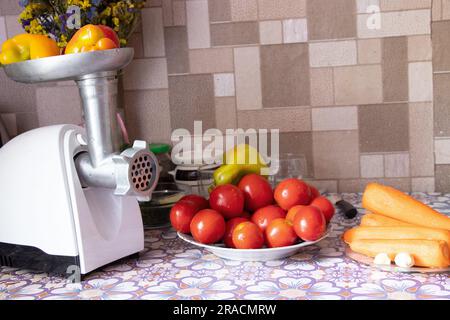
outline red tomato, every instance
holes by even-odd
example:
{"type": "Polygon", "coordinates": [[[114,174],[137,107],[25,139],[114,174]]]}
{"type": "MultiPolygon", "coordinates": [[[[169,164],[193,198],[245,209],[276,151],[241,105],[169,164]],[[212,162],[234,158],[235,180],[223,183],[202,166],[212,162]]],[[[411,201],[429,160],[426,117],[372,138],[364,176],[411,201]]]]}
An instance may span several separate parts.
{"type": "Polygon", "coordinates": [[[230,184],[225,184],[227,185],[218,186],[211,192],[209,201],[211,208],[221,213],[226,219],[230,219],[235,217],[239,217],[242,213],[244,208],[244,196],[240,189],[235,186],[230,184]]]}
{"type": "Polygon", "coordinates": [[[259,227],[255,224],[251,222],[242,222],[236,226],[232,234],[232,239],[233,243],[237,249],[259,249],[263,247],[264,243],[264,237],[262,232],[259,227]]]}
{"type": "Polygon", "coordinates": [[[283,220],[286,216],[286,212],[282,209],[279,207],[275,205],[271,205],[260,209],[255,212],[251,218],[251,221],[257,225],[261,230],[263,232],[265,232],[265,230],[271,221],[276,219],[279,218],[283,218],[283,220]]]}
{"type": "Polygon", "coordinates": [[[248,220],[250,220],[251,216],[251,214],[247,211],[243,211],[243,212],[240,216],[240,217],[245,218],[248,220]]]}
{"type": "Polygon", "coordinates": [[[272,248],[277,247],[281,247],[290,246],[294,244],[298,238],[296,233],[293,227],[293,224],[285,219],[280,218],[274,220],[270,222],[266,229],[265,234],[266,242],[268,246],[272,248]]]}
{"type": "Polygon", "coordinates": [[[170,219],[172,227],[176,230],[182,233],[186,233],[186,234],[190,232],[190,224],[195,214],[199,211],[195,203],[190,201],[182,201],[184,202],[179,202],[174,205],[171,209],[170,214],[170,219]]]}
{"type": "Polygon", "coordinates": [[[237,187],[243,192],[245,199],[245,208],[251,212],[253,212],[261,208],[272,204],[274,200],[272,188],[268,181],[261,176],[257,174],[248,174],[241,179],[237,187]]]}
{"type": "Polygon", "coordinates": [[[120,42],[119,37],[118,37],[116,32],[111,28],[107,26],[103,25],[97,25],[102,31],[104,35],[105,38],[111,39],[114,43],[116,48],[120,48],[120,42]]]}
{"type": "Polygon", "coordinates": [[[194,239],[199,242],[205,244],[212,244],[217,242],[221,240],[225,234],[225,230],[226,226],[225,221],[222,215],[218,212],[214,210],[209,209],[205,209],[198,212],[194,217],[191,222],[190,227],[191,233],[194,239]]]}
{"type": "Polygon", "coordinates": [[[301,209],[307,207],[302,205],[298,205],[293,207],[288,211],[286,218],[286,220],[292,223],[293,223],[296,215],[301,209]]]}
{"type": "Polygon", "coordinates": [[[311,194],[311,200],[313,200],[321,196],[321,195],[318,189],[315,187],[311,185],[309,185],[310,190],[311,194]]]}
{"type": "Polygon", "coordinates": [[[226,228],[224,238],[224,242],[227,247],[231,248],[235,248],[235,247],[232,240],[232,234],[236,226],[240,223],[250,221],[247,219],[242,217],[238,217],[230,220],[226,222],[226,228]]]}
{"type": "Polygon", "coordinates": [[[304,182],[294,178],[284,180],[276,187],[274,195],[275,200],[279,206],[285,210],[289,210],[291,208],[296,205],[308,205],[311,200],[311,192],[309,186],[304,182]]]}
{"type": "Polygon", "coordinates": [[[313,241],[317,240],[323,236],[326,230],[326,222],[325,218],[322,213],[318,208],[312,206],[308,206],[299,211],[296,215],[293,223],[295,232],[302,240],[307,241],[313,241]]]}
{"type": "Polygon", "coordinates": [[[327,198],[323,197],[319,197],[315,199],[314,199],[310,205],[316,207],[321,210],[325,218],[327,223],[331,220],[334,215],[335,211],[335,209],[333,205],[327,198]]]}
{"type": "Polygon", "coordinates": [[[201,210],[209,208],[209,202],[203,197],[198,195],[192,194],[191,195],[187,195],[181,198],[178,202],[189,201],[193,202],[197,206],[198,210],[201,210]]]}

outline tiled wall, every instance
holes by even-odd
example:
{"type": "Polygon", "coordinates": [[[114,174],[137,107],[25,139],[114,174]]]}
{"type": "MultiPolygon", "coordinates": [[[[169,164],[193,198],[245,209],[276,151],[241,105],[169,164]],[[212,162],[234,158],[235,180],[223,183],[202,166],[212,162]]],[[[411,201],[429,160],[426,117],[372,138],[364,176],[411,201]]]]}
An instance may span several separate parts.
{"type": "MultiPolygon", "coordinates": [[[[408,191],[450,191],[450,0],[381,0],[149,0],[143,12],[143,23],[130,42],[136,52],[136,59],[126,70],[123,83],[127,123],[133,137],[156,141],[169,141],[172,129],[181,127],[192,130],[194,120],[203,120],[203,128],[280,128],[281,151],[305,153],[308,161],[310,179],[331,191],[349,192],[360,191],[369,180],[377,180],[408,191]],[[374,30],[367,28],[367,21],[374,21],[367,11],[369,5],[378,5],[381,9],[381,28],[374,30]]],[[[43,86],[23,86],[7,81],[0,72],[0,111],[5,117],[16,118],[19,132],[34,126],[65,122],[80,123],[81,115],[76,88],[70,82],[43,86]]],[[[2,0],[0,7],[0,40],[19,31],[14,18],[18,12],[12,0],[2,0]]]]}

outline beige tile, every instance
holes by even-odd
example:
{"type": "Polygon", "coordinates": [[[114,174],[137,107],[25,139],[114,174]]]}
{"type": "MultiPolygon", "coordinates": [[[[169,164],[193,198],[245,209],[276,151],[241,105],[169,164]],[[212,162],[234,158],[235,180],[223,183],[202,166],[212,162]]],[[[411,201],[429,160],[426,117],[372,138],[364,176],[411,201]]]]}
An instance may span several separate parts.
{"type": "Polygon", "coordinates": [[[144,58],[143,38],[142,33],[134,32],[130,37],[128,41],[127,46],[128,46],[134,49],[134,59],[144,58]]]}
{"type": "Polygon", "coordinates": [[[0,4],[0,14],[5,15],[16,15],[18,14],[23,10],[21,6],[19,5],[19,1],[15,0],[2,0],[0,4]]]}
{"type": "Polygon", "coordinates": [[[352,130],[358,130],[358,109],[354,106],[348,107],[340,107],[318,108],[312,108],[312,127],[313,131],[329,131],[352,130]]]}
{"type": "Polygon", "coordinates": [[[18,21],[18,16],[16,15],[7,15],[9,16],[5,16],[6,27],[8,38],[11,38],[19,34],[24,33],[24,30],[21,25],[18,21]]]}
{"type": "Polygon", "coordinates": [[[283,39],[282,22],[280,21],[260,21],[259,24],[260,39],[260,43],[264,45],[269,44],[278,44],[282,43],[283,39]]]}
{"type": "Polygon", "coordinates": [[[413,63],[409,63],[409,100],[412,102],[425,102],[433,100],[433,70],[431,62],[415,62],[413,63]]]}
{"type": "Polygon", "coordinates": [[[418,35],[431,33],[430,26],[431,15],[430,10],[407,10],[409,11],[387,12],[381,13],[381,18],[380,23],[382,27],[378,28],[374,28],[372,24],[370,23],[373,18],[370,14],[361,14],[357,16],[357,20],[358,38],[377,38],[395,36],[418,35]]]}
{"type": "Polygon", "coordinates": [[[335,102],[339,105],[356,105],[360,104],[381,102],[383,98],[382,89],[382,75],[381,66],[377,65],[363,65],[359,66],[343,67],[334,69],[334,74],[335,102]]]}
{"type": "Polygon", "coordinates": [[[442,18],[443,20],[447,20],[450,19],[450,1],[448,0],[442,0],[442,18]]]}
{"type": "Polygon", "coordinates": [[[207,49],[189,50],[189,54],[190,70],[191,73],[220,73],[233,72],[234,68],[233,61],[233,49],[229,48],[210,48],[212,49],[207,49]]]}
{"type": "Polygon", "coordinates": [[[330,106],[334,104],[333,78],[333,72],[332,68],[311,68],[310,71],[311,100],[311,106],[330,106]]]}
{"type": "Polygon", "coordinates": [[[435,162],[437,165],[444,164],[450,164],[450,138],[436,138],[434,143],[435,157],[435,162]]]}
{"type": "Polygon", "coordinates": [[[358,40],[358,62],[361,64],[373,64],[380,63],[382,58],[381,39],[365,39],[363,40],[358,40]]]}
{"type": "Polygon", "coordinates": [[[450,178],[449,180],[450,172],[450,165],[437,165],[436,168],[435,182],[436,192],[439,192],[450,193],[450,178]]]}
{"type": "Polygon", "coordinates": [[[135,59],[130,65],[126,67],[124,75],[124,88],[127,90],[134,90],[155,89],[168,88],[168,82],[167,63],[165,58],[154,58],[152,59],[135,59]]]}
{"type": "Polygon", "coordinates": [[[357,8],[357,13],[366,13],[373,12],[372,8],[378,8],[379,11],[380,7],[380,0],[356,0],[357,8]]]}
{"type": "Polygon", "coordinates": [[[150,143],[165,142],[169,142],[171,134],[170,112],[168,90],[147,90],[143,91],[125,91],[125,110],[127,127],[131,138],[144,140],[150,143]],[[154,117],[156,113],[158,116],[154,117]]]}
{"type": "Polygon", "coordinates": [[[165,37],[165,41],[167,60],[167,66],[169,74],[189,73],[189,55],[187,35],[187,31],[186,27],[181,26],[179,27],[166,27],[164,33],[165,37]]]}
{"type": "Polygon", "coordinates": [[[8,78],[4,72],[3,68],[0,68],[0,112],[3,113],[31,112],[36,112],[36,99],[35,92],[36,86],[28,84],[22,84],[14,81],[8,78]]]}
{"type": "Polygon", "coordinates": [[[210,28],[211,28],[211,42],[213,46],[229,46],[234,45],[255,44],[259,43],[259,37],[258,22],[235,22],[233,23],[226,23],[212,24],[210,28]]]}
{"type": "Polygon", "coordinates": [[[409,124],[410,154],[411,175],[416,177],[433,176],[434,174],[434,159],[433,136],[433,103],[411,103],[409,106],[409,124]]]}
{"type": "Polygon", "coordinates": [[[414,36],[408,37],[408,61],[417,61],[432,60],[432,46],[431,37],[428,35],[421,36],[414,36]]]}
{"type": "Polygon", "coordinates": [[[410,160],[409,153],[403,153],[399,154],[386,154],[384,157],[385,176],[389,178],[393,178],[408,177],[410,176],[410,160]]]}
{"type": "Polygon", "coordinates": [[[361,155],[360,159],[361,169],[361,177],[364,178],[377,178],[384,177],[384,159],[383,155],[376,154],[372,155],[371,154],[367,155],[361,155]]]}
{"type": "Polygon", "coordinates": [[[319,191],[323,192],[332,193],[337,193],[338,191],[338,184],[337,180],[306,180],[307,183],[316,187],[319,191]]]}
{"type": "Polygon", "coordinates": [[[420,192],[431,193],[435,192],[435,178],[433,177],[426,177],[422,178],[412,178],[411,180],[411,184],[412,192],[420,192]]]}
{"type": "Polygon", "coordinates": [[[295,106],[306,106],[310,105],[310,84],[307,76],[309,73],[309,64],[307,44],[290,44],[288,45],[273,45],[261,47],[261,68],[262,90],[262,102],[264,108],[295,106]]]}
{"type": "Polygon", "coordinates": [[[3,113],[5,114],[0,114],[0,118],[5,127],[5,128],[7,132],[10,137],[14,137],[16,136],[18,132],[17,123],[17,117],[15,113],[3,113]]]}
{"type": "Polygon", "coordinates": [[[173,26],[173,15],[172,0],[161,0],[162,4],[163,18],[163,22],[164,26],[173,26]]]}
{"type": "Polygon", "coordinates": [[[281,19],[288,18],[300,18],[306,16],[306,0],[258,0],[259,16],[261,20],[281,19]]]}
{"type": "Polygon", "coordinates": [[[143,8],[142,11],[142,31],[143,37],[144,55],[147,57],[161,57],[165,56],[164,33],[163,27],[162,8],[143,8]]]}
{"type": "Polygon", "coordinates": [[[216,125],[217,129],[221,130],[222,132],[226,132],[227,129],[233,129],[237,127],[237,120],[236,103],[234,97],[222,97],[215,99],[215,107],[216,125]]]}
{"type": "Polygon", "coordinates": [[[210,31],[209,19],[208,2],[207,0],[191,0],[186,2],[187,27],[188,33],[188,43],[190,49],[203,48],[208,48],[211,46],[210,31]]]}
{"type": "Polygon", "coordinates": [[[433,51],[433,67],[434,71],[450,71],[450,55],[447,53],[450,52],[450,40],[448,36],[450,33],[450,21],[441,21],[437,22],[433,22],[432,25],[433,31],[432,35],[433,39],[432,43],[433,51]]]}
{"type": "Polygon", "coordinates": [[[368,183],[375,182],[393,187],[404,192],[411,192],[411,178],[386,178],[384,179],[357,179],[343,180],[339,180],[339,185],[338,185],[340,193],[348,193],[363,192],[365,189],[368,183]]]}
{"type": "Polygon", "coordinates": [[[24,133],[25,132],[39,127],[37,113],[35,112],[28,112],[26,113],[18,113],[16,114],[17,122],[17,128],[18,134],[24,133]]]}
{"type": "Polygon", "coordinates": [[[360,150],[365,153],[378,152],[390,152],[409,151],[409,135],[408,104],[385,104],[381,105],[369,105],[359,106],[358,119],[360,137],[360,150]]]}
{"type": "Polygon", "coordinates": [[[310,43],[309,45],[310,65],[313,67],[325,67],[334,66],[355,65],[357,62],[357,50],[356,41],[338,41],[334,42],[330,42],[310,43]]]}
{"type": "Polygon", "coordinates": [[[442,74],[435,74],[434,77],[434,135],[440,137],[450,137],[450,107],[449,109],[450,101],[450,74],[446,73],[442,74]]]}
{"type": "Polygon", "coordinates": [[[253,110],[262,108],[261,72],[260,52],[258,47],[248,47],[244,48],[235,48],[234,51],[235,79],[236,87],[237,109],[240,110],[253,110]]]}
{"type": "Polygon", "coordinates": [[[355,0],[335,0],[331,1],[327,0],[308,0],[307,5],[308,28],[309,32],[309,39],[314,40],[334,39],[351,38],[356,37],[356,22],[354,14],[356,11],[355,0]]]}
{"type": "Polygon", "coordinates": [[[171,124],[173,129],[180,128],[184,128],[193,133],[194,121],[202,121],[202,126],[204,130],[216,127],[215,122],[216,117],[214,105],[215,101],[214,96],[214,84],[212,75],[185,75],[181,76],[169,76],[169,98],[170,104],[171,124]]]}
{"type": "Polygon", "coordinates": [[[297,108],[280,108],[266,109],[255,111],[238,111],[238,127],[246,129],[250,128],[263,129],[278,129],[282,132],[294,132],[311,131],[311,110],[308,108],[301,107],[297,108]]]}
{"type": "Polygon", "coordinates": [[[385,102],[389,102],[408,101],[408,54],[407,37],[391,37],[383,39],[383,57],[382,61],[383,83],[383,94],[385,102]]]}
{"type": "Polygon", "coordinates": [[[288,19],[283,21],[283,43],[291,43],[308,42],[308,36],[307,23],[306,19],[288,19]]]}
{"type": "Polygon", "coordinates": [[[174,1],[172,2],[173,16],[173,25],[176,26],[185,26],[186,24],[186,5],[185,1],[174,1]]]}
{"type": "Polygon", "coordinates": [[[231,0],[231,16],[233,21],[254,21],[258,20],[258,15],[257,0],[231,0]]]}
{"type": "Polygon", "coordinates": [[[231,21],[231,5],[230,0],[209,0],[209,12],[210,20],[211,22],[226,21],[231,21]]]}
{"type": "Polygon", "coordinates": [[[234,74],[232,73],[223,73],[219,74],[214,74],[214,86],[215,96],[218,97],[228,97],[235,96],[235,89],[234,74]]]}
{"type": "Polygon", "coordinates": [[[313,135],[314,172],[317,179],[330,179],[353,178],[359,177],[360,171],[359,166],[358,131],[342,131],[340,132],[314,132],[313,135]],[[333,157],[329,157],[332,153],[333,157]]]}
{"type": "Polygon", "coordinates": [[[432,0],[380,0],[380,4],[382,12],[383,11],[398,11],[416,9],[423,9],[427,8],[430,9],[431,7],[432,0]]]}
{"type": "Polygon", "coordinates": [[[79,125],[82,121],[81,103],[79,93],[77,87],[68,86],[62,87],[58,86],[56,87],[43,87],[37,88],[36,95],[38,120],[39,122],[39,126],[44,126],[60,124],[72,124],[79,125]],[[64,104],[60,102],[64,100],[64,104]]]}
{"type": "Polygon", "coordinates": [[[442,2],[445,1],[449,1],[447,0],[433,0],[432,13],[432,21],[438,21],[442,19],[442,2]]]}
{"type": "Polygon", "coordinates": [[[0,17],[0,43],[2,43],[6,41],[8,37],[7,34],[6,26],[6,22],[4,17],[0,17]]]}

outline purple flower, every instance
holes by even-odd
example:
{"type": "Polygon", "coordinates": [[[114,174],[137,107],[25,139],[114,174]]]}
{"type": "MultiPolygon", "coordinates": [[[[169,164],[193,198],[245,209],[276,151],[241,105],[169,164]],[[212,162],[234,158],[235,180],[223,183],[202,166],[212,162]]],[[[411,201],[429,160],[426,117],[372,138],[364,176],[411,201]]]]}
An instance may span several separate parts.
{"type": "Polygon", "coordinates": [[[29,0],[19,0],[19,5],[24,8],[29,4],[29,0]]]}

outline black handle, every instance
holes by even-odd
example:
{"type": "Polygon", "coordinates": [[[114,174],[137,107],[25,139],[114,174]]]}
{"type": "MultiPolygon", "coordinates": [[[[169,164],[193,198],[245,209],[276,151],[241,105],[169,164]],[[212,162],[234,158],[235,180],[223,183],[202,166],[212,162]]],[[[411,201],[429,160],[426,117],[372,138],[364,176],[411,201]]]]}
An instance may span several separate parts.
{"type": "Polygon", "coordinates": [[[346,218],[351,219],[352,219],[356,216],[358,212],[356,208],[350,203],[344,200],[341,200],[337,202],[336,201],[336,205],[341,212],[343,213],[346,218]]]}

